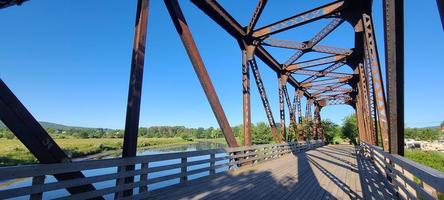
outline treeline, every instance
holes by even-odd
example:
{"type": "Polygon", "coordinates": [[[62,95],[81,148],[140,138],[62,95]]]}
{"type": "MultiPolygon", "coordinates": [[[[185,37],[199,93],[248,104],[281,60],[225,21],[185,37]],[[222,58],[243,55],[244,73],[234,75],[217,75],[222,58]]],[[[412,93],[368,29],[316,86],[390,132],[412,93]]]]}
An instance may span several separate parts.
{"type": "MultiPolygon", "coordinates": [[[[186,140],[201,139],[205,139],[220,138],[224,137],[222,131],[218,128],[211,127],[207,128],[189,128],[182,126],[155,126],[151,127],[143,127],[139,128],[139,137],[150,138],[168,138],[179,137],[186,140]]],[[[50,135],[55,139],[74,138],[84,139],[91,138],[123,138],[124,135],[124,131],[120,129],[87,128],[67,128],[63,129],[45,128],[50,135]]],[[[253,144],[263,144],[272,142],[272,137],[270,127],[264,121],[251,125],[253,140],[253,144]]],[[[15,135],[7,128],[0,128],[0,138],[14,139],[15,135]]],[[[231,127],[236,138],[243,139],[243,125],[231,127]]]]}
{"type": "MultiPolygon", "coordinates": [[[[207,128],[188,128],[184,126],[154,126],[152,127],[143,127],[139,128],[139,137],[152,138],[167,138],[180,137],[186,140],[191,140],[195,138],[202,139],[219,138],[223,137],[222,131],[218,128],[211,127],[207,128]]],[[[83,139],[88,138],[123,138],[124,134],[124,130],[118,129],[88,128],[64,128],[60,129],[47,127],[46,130],[53,138],[79,138],[83,139]]],[[[340,143],[347,140],[355,143],[358,133],[356,122],[356,117],[354,114],[344,118],[342,127],[336,124],[327,119],[322,121],[322,126],[325,132],[326,139],[330,142],[335,143],[340,143]]],[[[436,140],[443,136],[443,135],[438,128],[405,128],[405,138],[411,138],[417,140],[436,140]]],[[[253,144],[262,144],[269,143],[273,141],[270,128],[267,123],[261,122],[252,125],[252,140],[253,144]]],[[[14,135],[9,129],[0,127],[0,138],[13,139],[16,137],[14,135]]],[[[241,140],[243,139],[243,125],[233,126],[232,128],[234,135],[241,140]]],[[[303,130],[312,130],[314,124],[310,123],[304,123],[298,127],[303,130]]],[[[296,138],[296,132],[287,126],[288,133],[293,135],[293,138],[296,138]]],[[[280,127],[278,123],[277,125],[278,129],[280,127]]]]}
{"type": "MultiPolygon", "coordinates": [[[[223,136],[221,130],[212,127],[208,128],[187,128],[183,126],[156,126],[152,127],[143,127],[139,128],[139,137],[152,138],[164,138],[181,137],[185,139],[198,138],[218,138],[223,136]]],[[[46,131],[54,138],[78,138],[82,139],[91,138],[123,138],[124,134],[124,130],[118,129],[89,128],[78,128],[62,129],[46,128],[46,131]]],[[[16,137],[9,129],[5,128],[0,128],[0,138],[13,139],[16,137]]]]}
{"type": "Polygon", "coordinates": [[[404,130],[405,138],[413,139],[417,140],[426,141],[431,141],[440,139],[440,137],[443,137],[443,133],[437,128],[405,128],[404,130]]]}

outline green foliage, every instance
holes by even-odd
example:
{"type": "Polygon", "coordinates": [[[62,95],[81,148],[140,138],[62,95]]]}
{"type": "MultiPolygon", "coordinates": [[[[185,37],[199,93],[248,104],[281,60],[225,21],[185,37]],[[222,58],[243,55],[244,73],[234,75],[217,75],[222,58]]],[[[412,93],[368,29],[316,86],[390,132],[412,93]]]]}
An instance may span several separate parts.
{"type": "Polygon", "coordinates": [[[343,138],[347,138],[348,139],[354,144],[356,144],[356,141],[358,136],[358,132],[356,116],[355,113],[344,118],[343,121],[342,134],[343,138]]]}
{"type": "Polygon", "coordinates": [[[6,129],[0,129],[0,138],[10,139],[14,139],[15,137],[15,135],[13,133],[6,129]]]}
{"type": "Polygon", "coordinates": [[[270,127],[265,123],[264,122],[260,122],[255,125],[252,124],[252,143],[255,144],[267,144],[272,142],[273,140],[270,127]]]}
{"type": "Polygon", "coordinates": [[[321,125],[323,129],[325,134],[325,138],[327,142],[329,142],[333,144],[341,143],[342,142],[341,133],[341,127],[338,126],[338,125],[327,119],[326,120],[322,120],[321,125]]]}
{"type": "Polygon", "coordinates": [[[411,138],[411,139],[427,141],[435,140],[439,139],[442,135],[442,134],[439,129],[435,128],[405,128],[404,135],[405,133],[405,138],[411,138]]]}
{"type": "Polygon", "coordinates": [[[438,170],[442,172],[444,172],[444,153],[443,153],[436,151],[428,151],[414,150],[406,149],[405,152],[405,157],[427,166],[431,167],[438,170]]]}

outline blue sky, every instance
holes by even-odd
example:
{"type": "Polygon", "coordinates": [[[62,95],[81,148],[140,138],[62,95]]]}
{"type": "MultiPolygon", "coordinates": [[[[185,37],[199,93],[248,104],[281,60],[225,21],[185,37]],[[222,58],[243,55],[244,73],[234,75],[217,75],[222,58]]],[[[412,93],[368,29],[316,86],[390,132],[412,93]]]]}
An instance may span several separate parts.
{"type": "MultiPolygon", "coordinates": [[[[136,1],[113,1],[97,0],[86,3],[79,1],[66,1],[33,0],[25,3],[21,6],[0,10],[1,29],[0,34],[0,76],[38,120],[79,126],[120,128],[124,126],[133,34],[136,1]]],[[[217,123],[162,1],[150,1],[147,47],[142,99],[140,126],[165,125],[184,125],[190,127],[217,127],[217,123]]],[[[407,126],[416,127],[435,125],[444,120],[442,75],[444,71],[442,60],[443,33],[435,0],[405,2],[405,119],[407,126]]],[[[241,54],[237,42],[216,24],[188,1],[180,1],[181,5],[213,82],[231,125],[242,124],[241,54]]],[[[323,4],[328,1],[282,2],[270,1],[256,27],[261,26],[323,4]]],[[[249,21],[256,1],[236,1],[222,0],[219,2],[244,25],[249,21]]],[[[276,121],[278,117],[277,81],[275,73],[258,61],[276,121]]],[[[353,47],[352,27],[345,23],[320,44],[353,47]]],[[[328,20],[320,21],[275,37],[302,41],[312,37],[328,20]]],[[[323,109],[321,115],[339,124],[345,115],[355,112],[350,106],[331,106],[323,109]]],[[[384,61],[381,5],[381,0],[375,0],[374,5],[374,17],[381,58],[384,61]]],[[[267,121],[255,85],[252,81],[252,122],[267,121]]],[[[281,62],[294,52],[271,50],[281,62]]]]}

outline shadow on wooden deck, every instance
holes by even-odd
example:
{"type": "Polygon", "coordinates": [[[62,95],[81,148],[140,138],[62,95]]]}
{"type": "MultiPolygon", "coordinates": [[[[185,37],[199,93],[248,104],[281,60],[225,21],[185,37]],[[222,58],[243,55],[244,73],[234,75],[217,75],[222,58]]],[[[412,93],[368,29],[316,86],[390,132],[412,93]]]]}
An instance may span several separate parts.
{"type": "Polygon", "coordinates": [[[297,152],[293,154],[289,154],[278,159],[265,162],[261,164],[243,168],[214,176],[191,181],[183,185],[175,186],[157,190],[148,196],[149,199],[240,199],[244,200],[249,199],[299,199],[394,199],[396,196],[383,181],[384,178],[375,170],[371,161],[356,156],[354,147],[349,145],[338,145],[334,146],[326,146],[305,152],[297,152]]]}

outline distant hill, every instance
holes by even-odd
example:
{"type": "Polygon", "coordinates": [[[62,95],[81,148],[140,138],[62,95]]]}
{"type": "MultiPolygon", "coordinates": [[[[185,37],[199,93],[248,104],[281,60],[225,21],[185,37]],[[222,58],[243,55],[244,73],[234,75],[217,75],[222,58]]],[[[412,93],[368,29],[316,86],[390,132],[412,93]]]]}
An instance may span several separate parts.
{"type": "MultiPolygon", "coordinates": [[[[46,129],[46,128],[50,128],[62,130],[69,129],[92,129],[94,128],[80,127],[74,126],[70,126],[54,123],[50,122],[46,122],[42,121],[40,122],[39,122],[42,126],[42,127],[46,129]]],[[[6,127],[3,122],[0,121],[0,128],[6,128],[6,127]]]]}

